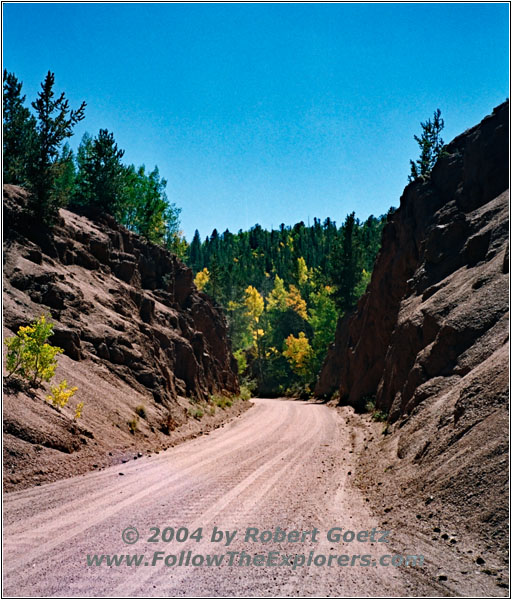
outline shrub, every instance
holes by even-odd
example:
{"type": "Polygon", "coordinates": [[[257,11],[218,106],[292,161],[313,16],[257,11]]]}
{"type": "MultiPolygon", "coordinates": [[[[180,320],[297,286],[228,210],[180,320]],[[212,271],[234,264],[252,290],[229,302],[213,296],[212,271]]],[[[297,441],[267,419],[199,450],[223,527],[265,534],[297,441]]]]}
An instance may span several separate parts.
{"type": "Polygon", "coordinates": [[[138,405],[135,409],[135,413],[142,418],[145,419],[147,415],[146,414],[146,410],[144,405],[138,405]]]}
{"type": "Polygon", "coordinates": [[[254,381],[249,379],[243,378],[240,387],[240,393],[239,397],[243,400],[248,400],[252,398],[258,384],[254,381]]]}
{"type": "Polygon", "coordinates": [[[222,409],[232,406],[233,402],[230,398],[225,396],[219,395],[213,395],[210,399],[213,404],[222,409]]]}
{"type": "Polygon", "coordinates": [[[37,385],[42,381],[48,381],[54,376],[57,365],[56,356],[64,351],[61,348],[48,344],[47,340],[53,334],[53,324],[47,321],[43,314],[39,319],[26,326],[20,327],[16,335],[5,340],[8,350],[6,362],[6,366],[9,376],[18,375],[28,380],[33,385],[37,385]]]}
{"type": "Polygon", "coordinates": [[[387,421],[388,417],[388,413],[382,410],[376,408],[376,402],[374,396],[368,396],[363,399],[364,403],[365,411],[371,413],[372,420],[379,422],[383,422],[387,421]]]}
{"type": "MultiPolygon", "coordinates": [[[[52,402],[53,406],[56,406],[61,408],[65,407],[68,403],[70,398],[74,395],[78,388],[76,387],[71,388],[67,388],[67,380],[62,380],[60,384],[56,386],[51,388],[51,394],[47,396],[47,400],[52,402]]],[[[81,404],[83,408],[83,403],[81,403],[81,404]]]]}
{"type": "Polygon", "coordinates": [[[375,421],[379,422],[383,422],[387,421],[388,415],[385,411],[377,410],[375,410],[372,414],[372,419],[375,421]]]}
{"type": "Polygon", "coordinates": [[[179,424],[175,418],[169,413],[163,420],[160,425],[160,431],[162,431],[165,435],[169,435],[171,431],[174,431],[179,425],[179,424]]]}
{"type": "Polygon", "coordinates": [[[247,387],[241,384],[240,389],[240,395],[239,397],[243,400],[248,400],[252,397],[252,393],[250,389],[247,387]]]}
{"type": "Polygon", "coordinates": [[[200,420],[204,415],[204,411],[200,408],[189,408],[188,411],[189,416],[190,416],[198,420],[200,420]]]}
{"type": "Polygon", "coordinates": [[[84,402],[79,402],[75,408],[75,413],[74,418],[75,420],[81,417],[84,404],[84,402]]]}
{"type": "Polygon", "coordinates": [[[375,403],[375,398],[372,396],[368,396],[364,398],[363,398],[365,410],[367,412],[373,412],[375,409],[376,404],[375,403]]]}
{"type": "Polygon", "coordinates": [[[135,417],[134,418],[128,421],[128,426],[131,434],[133,435],[137,431],[138,425],[138,419],[139,418],[135,417]]]}

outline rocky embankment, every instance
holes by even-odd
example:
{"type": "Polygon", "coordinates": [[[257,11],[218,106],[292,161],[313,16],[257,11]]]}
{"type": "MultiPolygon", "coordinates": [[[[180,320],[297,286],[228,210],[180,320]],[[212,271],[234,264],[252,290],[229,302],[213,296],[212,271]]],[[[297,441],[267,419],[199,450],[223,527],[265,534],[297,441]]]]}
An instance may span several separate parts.
{"type": "Polygon", "coordinates": [[[196,289],[191,271],[173,255],[129,232],[107,216],[93,220],[63,209],[52,236],[24,213],[27,196],[22,188],[6,185],[4,189],[4,337],[13,335],[18,329],[45,313],[54,324],[54,334],[49,342],[64,349],[53,383],[65,378],[69,385],[79,387],[74,399],[84,402],[83,417],[74,422],[71,407],[59,411],[44,400],[50,385],[36,391],[9,385],[4,400],[4,471],[7,488],[49,480],[112,462],[127,453],[168,447],[183,435],[183,427],[190,434],[197,430],[199,417],[213,425],[219,423],[226,410],[207,402],[212,394],[235,396],[239,392],[235,361],[231,353],[225,318],[208,296],[196,289]]]}
{"type": "Polygon", "coordinates": [[[509,314],[508,297],[509,275],[509,105],[507,100],[479,124],[451,141],[428,180],[408,184],[401,198],[399,209],[391,216],[383,232],[382,245],[369,286],[354,312],[339,322],[334,345],[330,349],[315,393],[323,397],[339,393],[340,402],[362,410],[370,402],[387,417],[386,435],[371,440],[361,458],[362,487],[375,490],[375,501],[386,514],[408,523],[407,510],[412,512],[414,527],[439,539],[443,531],[455,547],[479,547],[482,554],[476,568],[486,568],[493,577],[493,563],[505,564],[508,539],[508,396],[509,314]]]}

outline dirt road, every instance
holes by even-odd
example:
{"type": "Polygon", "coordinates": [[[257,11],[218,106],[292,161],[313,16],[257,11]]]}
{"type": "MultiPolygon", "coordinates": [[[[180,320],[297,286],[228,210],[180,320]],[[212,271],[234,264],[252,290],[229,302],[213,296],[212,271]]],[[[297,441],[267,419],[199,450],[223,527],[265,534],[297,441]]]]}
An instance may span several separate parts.
{"type": "Polygon", "coordinates": [[[356,532],[380,529],[365,499],[349,484],[354,471],[348,428],[336,411],[320,404],[297,401],[257,399],[249,411],[225,427],[157,455],[142,458],[98,472],[6,495],[4,503],[4,594],[20,596],[294,596],[390,596],[413,595],[416,589],[405,569],[372,564],[383,555],[393,555],[392,544],[379,543],[374,532],[373,541],[328,542],[326,532],[335,527],[356,532]],[[287,531],[309,532],[302,541],[243,541],[248,527],[273,531],[278,527],[287,531]],[[155,551],[178,562],[182,550],[184,559],[199,555],[225,555],[221,566],[167,566],[162,558],[151,567],[155,551]],[[314,556],[347,555],[353,566],[338,563],[335,557],[330,564],[303,566],[280,565],[283,555],[314,556]],[[145,555],[141,566],[87,566],[87,555],[145,555]],[[243,551],[253,556],[278,551],[277,566],[238,566],[239,556],[226,553],[243,551]],[[187,528],[190,534],[202,527],[203,539],[166,543],[160,538],[165,527],[187,528]],[[212,543],[210,539],[213,528],[236,533],[229,547],[224,542],[212,543]],[[127,546],[120,535],[128,526],[138,529],[139,541],[127,546]],[[148,542],[154,526],[161,529],[157,542],[148,542]],[[372,555],[370,566],[362,566],[362,555],[372,555]]]}

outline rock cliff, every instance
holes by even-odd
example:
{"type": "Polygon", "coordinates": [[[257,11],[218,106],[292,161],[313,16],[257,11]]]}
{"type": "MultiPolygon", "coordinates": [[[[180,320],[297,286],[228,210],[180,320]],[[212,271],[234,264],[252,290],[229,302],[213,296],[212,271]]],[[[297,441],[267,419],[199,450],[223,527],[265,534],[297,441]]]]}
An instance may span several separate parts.
{"type": "Polygon", "coordinates": [[[4,336],[10,335],[44,313],[56,324],[50,343],[64,348],[65,356],[60,357],[58,374],[80,389],[77,394],[85,403],[82,434],[71,435],[67,420],[48,404],[22,391],[7,393],[4,420],[8,458],[33,452],[26,444],[72,452],[91,439],[104,448],[131,445],[136,438],[165,440],[165,436],[187,420],[187,407],[192,403],[206,402],[211,394],[238,394],[237,367],[230,349],[225,318],[208,296],[195,288],[191,271],[173,255],[121,227],[110,217],[90,218],[64,210],[60,210],[60,219],[51,235],[28,217],[24,209],[28,195],[21,188],[5,185],[4,190],[4,336]],[[126,423],[134,418],[139,421],[136,436],[130,433],[126,423]],[[144,405],[146,417],[141,419],[133,412],[138,405],[144,405]]]}
{"type": "Polygon", "coordinates": [[[506,101],[481,123],[452,140],[427,181],[417,181],[406,186],[397,211],[389,217],[369,287],[352,314],[339,322],[334,345],[330,349],[315,392],[328,397],[338,391],[341,404],[349,404],[361,411],[370,400],[388,419],[384,434],[368,444],[360,463],[362,488],[375,492],[374,500],[384,513],[391,512],[404,523],[410,522],[405,509],[417,517],[413,525],[428,539],[443,527],[459,533],[457,540],[481,549],[483,564],[495,550],[500,555],[490,560],[505,563],[508,540],[507,517],[508,487],[508,381],[509,191],[509,105],[506,101]]]}
{"type": "Polygon", "coordinates": [[[383,232],[382,245],[367,292],[360,300],[356,310],[338,323],[335,342],[329,350],[316,390],[317,395],[330,395],[337,390],[343,402],[363,409],[366,398],[375,397],[377,407],[389,412],[392,421],[411,410],[425,399],[468,374],[507,341],[508,299],[508,102],[500,106],[477,126],[454,139],[446,148],[446,154],[435,166],[430,180],[411,183],[406,187],[400,201],[400,208],[391,216],[383,232]]]}

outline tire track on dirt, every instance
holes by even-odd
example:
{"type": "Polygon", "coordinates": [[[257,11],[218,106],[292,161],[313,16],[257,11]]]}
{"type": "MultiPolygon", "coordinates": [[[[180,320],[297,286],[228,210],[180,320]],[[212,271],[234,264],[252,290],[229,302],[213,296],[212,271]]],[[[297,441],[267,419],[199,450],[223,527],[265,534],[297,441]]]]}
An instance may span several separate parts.
{"type": "MultiPolygon", "coordinates": [[[[273,452],[271,444],[267,441],[276,438],[276,431],[288,424],[297,425],[297,409],[291,402],[288,406],[280,405],[277,411],[273,411],[270,419],[265,418],[266,410],[255,410],[255,417],[246,420],[245,426],[235,428],[226,435],[222,431],[218,431],[217,439],[212,440],[214,444],[205,443],[208,438],[197,439],[192,443],[179,446],[184,470],[175,465],[178,472],[162,480],[160,471],[170,461],[177,458],[178,453],[171,453],[168,458],[162,458],[159,465],[150,465],[157,476],[158,482],[149,486],[145,478],[142,483],[133,482],[107,489],[100,497],[109,498],[112,505],[113,495],[134,486],[137,491],[128,498],[109,507],[99,506],[92,502],[88,511],[80,510],[80,518],[77,519],[77,506],[76,493],[74,499],[63,505],[73,509],[69,514],[64,516],[60,505],[57,514],[50,515],[49,522],[40,522],[38,517],[19,523],[11,523],[10,528],[6,528],[4,549],[6,564],[11,561],[15,564],[18,576],[22,567],[37,562],[48,553],[79,535],[104,522],[127,507],[155,494],[171,485],[173,494],[189,486],[196,473],[205,472],[211,477],[216,470],[210,468],[215,464],[219,465],[220,469],[230,471],[230,465],[223,460],[232,454],[233,447],[240,451],[260,443],[266,446],[256,459],[260,461],[273,452]],[[14,532],[18,525],[22,526],[26,533],[14,532]],[[65,531],[59,536],[51,537],[55,531],[65,531]],[[208,454],[213,455],[206,461],[199,460],[208,454]],[[189,446],[199,446],[200,450],[196,451],[189,446]],[[229,446],[227,452],[217,452],[229,446]],[[37,548],[31,552],[27,552],[31,548],[37,548]]],[[[238,468],[255,461],[252,456],[238,463],[238,468]]],[[[43,562],[36,571],[32,570],[32,577],[45,569],[43,562]]],[[[8,504],[5,511],[6,519],[12,520],[8,504]]],[[[144,471],[143,466],[140,462],[137,466],[130,465],[138,471],[144,471]]],[[[83,493],[83,479],[78,481],[79,492],[83,493]]],[[[93,483],[95,477],[88,482],[93,483]]]]}
{"type": "MultiPolygon", "coordinates": [[[[254,426],[251,419],[249,425],[229,436],[216,446],[215,451],[228,447],[226,452],[212,456],[207,460],[203,460],[205,456],[213,454],[208,447],[198,453],[190,449],[191,455],[184,456],[183,468],[162,478],[162,469],[168,466],[173,457],[162,458],[158,463],[132,464],[122,470],[128,477],[140,471],[144,472],[143,482],[132,481],[108,486],[102,491],[96,494],[87,493],[89,508],[82,512],[82,523],[68,530],[76,521],[76,496],[82,493],[82,484],[75,492],[75,498],[68,502],[56,501],[56,507],[48,511],[43,511],[31,518],[24,518],[21,524],[17,522],[5,525],[5,536],[16,538],[11,546],[3,547],[6,552],[17,549],[24,554],[24,561],[28,563],[38,558],[38,554],[47,552],[72,537],[99,523],[132,504],[168,485],[186,486],[195,472],[218,463],[231,454],[231,447],[243,440],[247,440],[247,434],[254,426]],[[113,507],[111,497],[127,490],[132,490],[131,497],[113,507]],[[44,538],[51,537],[53,532],[65,529],[66,533],[62,536],[54,538],[51,542],[43,543],[37,537],[37,532],[42,530],[44,538]],[[27,547],[33,547],[38,545],[38,552],[26,554],[27,547]]],[[[288,417],[286,412],[282,411],[279,417],[272,427],[262,433],[262,439],[271,438],[279,428],[283,426],[288,417]]],[[[15,505],[25,498],[11,498],[9,494],[6,498],[6,515],[10,508],[9,502],[13,501],[15,505]]],[[[255,442],[249,439],[241,447],[251,445],[255,442]]],[[[34,494],[30,493],[32,507],[34,494]]],[[[112,481],[112,475],[108,474],[107,478],[112,481]]],[[[111,469],[120,469],[119,465],[111,469]]],[[[16,512],[11,518],[16,519],[16,512]]],[[[17,491],[16,495],[24,493],[17,491]]]]}
{"type": "MultiPolygon", "coordinates": [[[[240,497],[246,496],[243,507],[243,513],[237,514],[238,520],[243,520],[262,500],[278,481],[301,466],[304,459],[313,452],[315,446],[311,443],[319,433],[320,429],[317,418],[314,423],[302,420],[302,426],[307,428],[308,434],[304,438],[291,440],[293,445],[276,455],[272,449],[273,457],[224,494],[215,505],[203,512],[200,517],[190,524],[189,529],[193,530],[201,526],[207,531],[211,530],[214,518],[227,509],[232,502],[240,501],[240,497]],[[284,465],[277,467],[284,460],[284,465]]],[[[168,567],[162,565],[157,569],[151,569],[147,576],[138,580],[135,588],[128,586],[124,584],[113,591],[115,595],[133,596],[138,592],[145,593],[144,584],[151,579],[154,583],[165,579],[161,576],[157,579],[158,575],[164,571],[168,571],[168,567]]],[[[185,544],[179,549],[185,551],[192,550],[196,553],[202,553],[207,554],[211,549],[199,544],[185,544]]],[[[176,572],[172,572],[172,584],[174,588],[181,585],[188,577],[194,576],[187,573],[175,576],[176,572]]],[[[290,426],[296,425],[291,421],[290,426]]],[[[169,577],[165,581],[169,584],[169,577]]]]}

